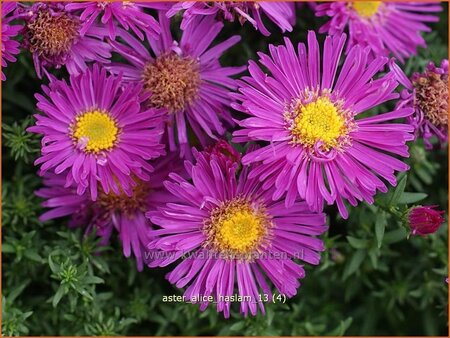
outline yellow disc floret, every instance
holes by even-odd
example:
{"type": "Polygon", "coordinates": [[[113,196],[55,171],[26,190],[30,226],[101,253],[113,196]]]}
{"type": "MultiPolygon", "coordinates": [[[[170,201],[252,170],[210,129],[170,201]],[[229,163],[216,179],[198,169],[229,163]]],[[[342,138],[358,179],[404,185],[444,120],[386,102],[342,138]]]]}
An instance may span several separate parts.
{"type": "Polygon", "coordinates": [[[252,212],[248,210],[243,210],[237,209],[219,224],[217,234],[217,239],[223,248],[228,248],[238,252],[245,253],[254,248],[263,233],[262,224],[261,220],[252,212]]]}
{"type": "Polygon", "coordinates": [[[307,147],[314,147],[315,144],[320,141],[323,148],[328,150],[337,146],[340,137],[347,133],[345,119],[340,113],[339,108],[326,97],[319,97],[318,99],[305,105],[300,105],[296,107],[297,115],[292,126],[292,133],[294,142],[299,143],[307,147]]]}
{"type": "Polygon", "coordinates": [[[207,235],[207,245],[229,258],[249,259],[251,255],[257,252],[267,240],[267,236],[272,225],[270,220],[263,208],[255,209],[246,201],[240,198],[227,202],[212,211],[211,218],[206,221],[205,228],[207,235]]]}
{"type": "Polygon", "coordinates": [[[376,14],[378,11],[381,4],[381,1],[357,1],[353,2],[353,8],[359,16],[365,18],[369,18],[376,14]]]}
{"type": "Polygon", "coordinates": [[[85,142],[84,150],[88,152],[92,152],[96,153],[101,151],[108,150],[113,148],[117,140],[119,130],[114,119],[111,118],[107,113],[96,110],[82,114],[77,117],[73,130],[73,137],[78,142],[85,142]]]}

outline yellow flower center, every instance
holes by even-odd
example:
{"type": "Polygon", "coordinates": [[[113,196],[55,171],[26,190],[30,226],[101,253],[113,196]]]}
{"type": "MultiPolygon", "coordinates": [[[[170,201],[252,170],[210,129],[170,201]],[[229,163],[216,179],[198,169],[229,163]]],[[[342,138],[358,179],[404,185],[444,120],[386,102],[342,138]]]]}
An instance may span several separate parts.
{"type": "Polygon", "coordinates": [[[305,105],[300,104],[295,108],[297,115],[292,126],[292,134],[294,143],[299,143],[307,147],[313,147],[318,141],[322,142],[322,148],[328,150],[337,146],[341,137],[348,133],[345,119],[340,112],[340,109],[326,97],[319,97],[318,99],[305,105]]]}
{"type": "Polygon", "coordinates": [[[217,234],[217,238],[223,247],[226,247],[241,252],[246,252],[250,249],[253,248],[260,238],[263,231],[261,222],[252,212],[245,210],[237,210],[236,212],[230,215],[220,224],[217,234]]]}
{"type": "Polygon", "coordinates": [[[197,61],[190,57],[183,57],[173,53],[167,53],[161,55],[152,62],[147,64],[144,69],[143,77],[145,88],[151,92],[150,103],[153,107],[166,108],[172,113],[183,110],[189,104],[193,102],[197,95],[200,82],[199,65],[197,61]]]}
{"type": "Polygon", "coordinates": [[[107,113],[95,110],[83,114],[77,117],[73,130],[73,138],[79,143],[85,142],[84,150],[87,152],[97,153],[104,150],[109,150],[113,148],[117,140],[119,130],[114,120],[107,113]]]}
{"type": "Polygon", "coordinates": [[[355,10],[360,17],[369,18],[371,17],[378,12],[379,6],[381,5],[381,1],[354,1],[352,5],[354,10],[355,10]]]}
{"type": "Polygon", "coordinates": [[[205,229],[208,238],[206,245],[225,255],[225,257],[230,258],[250,259],[252,254],[256,253],[267,241],[267,237],[272,224],[263,207],[261,207],[257,210],[252,207],[248,202],[241,198],[238,198],[225,203],[212,211],[210,219],[207,219],[205,223],[205,229]]]}

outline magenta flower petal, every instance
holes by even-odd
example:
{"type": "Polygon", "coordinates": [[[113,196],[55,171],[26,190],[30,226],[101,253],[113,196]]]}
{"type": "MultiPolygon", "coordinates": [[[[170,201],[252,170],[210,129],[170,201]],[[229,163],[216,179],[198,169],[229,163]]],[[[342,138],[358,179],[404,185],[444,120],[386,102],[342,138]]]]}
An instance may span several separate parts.
{"type": "Polygon", "coordinates": [[[436,210],[437,206],[433,205],[434,206],[417,206],[412,208],[409,213],[408,217],[409,225],[411,229],[411,235],[419,235],[423,236],[434,233],[438,230],[444,221],[443,215],[445,211],[436,210]]]}
{"type": "Polygon", "coordinates": [[[141,95],[142,86],[138,84],[123,86],[120,77],[106,75],[106,71],[94,64],[94,68],[80,75],[70,77],[70,82],[54,80],[47,86],[42,87],[45,95],[35,94],[38,101],[37,108],[42,112],[35,115],[36,125],[27,130],[43,135],[42,146],[42,155],[35,163],[41,165],[41,174],[51,170],[57,174],[67,171],[65,175],[67,186],[75,184],[79,195],[88,190],[93,201],[97,198],[99,185],[108,194],[111,190],[118,194],[122,190],[130,195],[134,184],[133,176],[148,182],[153,168],[147,161],[158,157],[164,153],[164,145],[160,143],[163,132],[162,109],[144,109],[142,104],[146,97],[141,95]]]}
{"type": "Polygon", "coordinates": [[[160,32],[160,28],[158,22],[150,15],[145,13],[143,9],[146,6],[139,3],[128,1],[106,2],[102,2],[73,2],[66,5],[65,8],[68,12],[80,13],[80,18],[82,22],[81,35],[84,35],[95,22],[98,17],[101,23],[108,28],[109,37],[114,40],[116,36],[117,30],[116,25],[120,25],[124,29],[133,31],[143,41],[145,32],[155,39],[160,32]]]}
{"type": "Polygon", "coordinates": [[[243,128],[233,133],[234,142],[263,141],[268,145],[243,156],[243,164],[260,163],[254,175],[264,182],[263,187],[267,189],[274,187],[273,199],[285,198],[286,205],[291,206],[297,194],[306,201],[313,211],[322,211],[325,202],[337,205],[342,216],[347,219],[348,213],[344,204],[345,200],[356,206],[358,200],[373,203],[373,197],[377,190],[384,192],[388,189],[380,177],[392,185],[396,184],[395,172],[408,170],[408,166],[391,155],[409,156],[406,142],[413,139],[413,127],[407,124],[389,122],[412,114],[412,108],[404,108],[370,117],[359,118],[360,114],[398,96],[394,91],[398,84],[393,73],[377,77],[389,60],[379,56],[369,62],[369,50],[356,45],[350,50],[341,67],[338,67],[345,40],[345,35],[328,36],[324,42],[322,63],[318,42],[313,31],[308,33],[308,47],[300,42],[297,53],[287,37],[283,46],[269,46],[270,55],[259,53],[261,63],[271,74],[265,74],[256,62],[250,61],[249,66],[250,77],[244,77],[240,83],[239,94],[234,95],[237,101],[233,107],[250,116],[238,123],[243,128]]]}
{"type": "Polygon", "coordinates": [[[417,47],[426,47],[425,41],[420,34],[431,30],[426,24],[436,22],[440,19],[434,14],[442,11],[441,4],[434,2],[400,2],[362,1],[355,2],[341,2],[319,3],[315,8],[316,16],[326,16],[331,19],[320,29],[321,33],[326,32],[331,35],[342,34],[348,27],[349,38],[347,51],[357,44],[363,47],[368,46],[371,50],[371,57],[388,56],[392,53],[397,58],[402,61],[406,58],[416,54],[417,47]]]}
{"type": "Polygon", "coordinates": [[[282,202],[274,202],[271,197],[272,192],[262,189],[259,180],[250,176],[253,166],[245,166],[236,177],[239,164],[235,163],[223,166],[221,154],[195,152],[196,164],[186,163],[186,170],[190,176],[190,180],[171,175],[171,179],[165,182],[166,188],[179,202],[169,203],[147,214],[154,225],[159,226],[150,232],[153,239],[148,248],[153,255],[148,264],[152,267],[169,265],[184,257],[166,277],[170,282],[180,288],[187,287],[184,295],[188,301],[199,304],[202,311],[211,303],[215,301],[217,312],[223,312],[225,317],[229,317],[232,298],[236,293],[242,299],[235,299],[240,305],[240,312],[245,315],[249,314],[256,315],[258,308],[264,314],[264,299],[272,296],[269,282],[273,283],[279,292],[289,297],[294,296],[305,273],[300,261],[318,265],[320,258],[319,252],[325,250],[322,241],[316,237],[326,230],[324,214],[311,212],[305,202],[295,199],[291,208],[286,208],[282,202]]]}
{"type": "Polygon", "coordinates": [[[23,46],[29,50],[32,56],[38,78],[42,78],[43,74],[48,75],[47,68],[53,67],[58,68],[65,66],[71,75],[77,75],[87,70],[87,62],[108,63],[111,56],[110,52],[111,48],[109,44],[103,41],[107,32],[105,29],[92,25],[84,34],[81,34],[82,26],[82,20],[77,16],[72,14],[65,10],[63,3],[53,2],[37,2],[30,6],[22,6],[20,17],[26,21],[23,33],[24,37],[23,46]]]}
{"type": "MultiPolygon", "coordinates": [[[[1,62],[2,68],[6,68],[8,62],[15,62],[16,60],[15,54],[16,55],[20,53],[20,43],[14,40],[22,29],[22,25],[18,24],[11,25],[12,21],[18,17],[16,12],[17,6],[17,2],[6,2],[2,4],[2,23],[1,46],[1,56],[2,54],[1,62]]],[[[6,80],[6,75],[2,72],[2,81],[6,80]]]]}
{"type": "Polygon", "coordinates": [[[398,107],[410,107],[414,109],[414,114],[407,118],[409,122],[415,129],[416,136],[422,138],[427,149],[433,149],[432,140],[435,136],[443,148],[448,142],[448,102],[449,98],[448,87],[448,59],[443,59],[441,63],[440,67],[436,67],[431,61],[423,73],[414,73],[410,80],[397,65],[391,63],[391,68],[400,82],[405,88],[402,94],[398,107]]]}
{"type": "Polygon", "coordinates": [[[214,138],[225,133],[226,127],[233,124],[229,110],[230,103],[229,92],[236,88],[236,83],[231,77],[245,69],[241,67],[222,67],[218,61],[223,52],[241,39],[236,35],[210,48],[211,44],[217,36],[224,25],[214,21],[213,17],[206,17],[198,19],[196,24],[185,30],[179,42],[173,40],[168,19],[163,11],[159,11],[159,18],[161,29],[161,33],[158,40],[147,37],[152,51],[146,49],[141,41],[134,38],[124,30],[117,32],[124,43],[111,42],[114,50],[127,60],[130,64],[123,64],[115,63],[108,67],[111,72],[116,74],[123,73],[124,80],[142,84],[146,93],[151,94],[147,104],[152,107],[162,108],[166,115],[166,136],[171,151],[180,149],[180,154],[183,158],[190,150],[188,139],[188,127],[192,129],[204,146],[208,138],[214,138]]]}
{"type": "Polygon", "coordinates": [[[283,33],[287,31],[291,32],[295,23],[296,18],[295,13],[295,2],[266,2],[262,1],[254,2],[247,1],[233,2],[202,2],[186,1],[184,2],[179,2],[174,5],[168,10],[167,15],[171,17],[183,10],[183,20],[181,24],[181,29],[186,29],[189,25],[194,24],[198,16],[211,16],[220,20],[233,22],[237,19],[242,24],[247,21],[253,25],[255,29],[260,31],[265,36],[271,35],[263,23],[263,13],[282,30],[283,33]]]}
{"type": "Polygon", "coordinates": [[[115,229],[122,244],[124,257],[134,256],[139,272],[143,269],[146,251],[146,247],[151,239],[149,235],[151,228],[150,222],[145,216],[145,211],[154,210],[168,202],[177,201],[164,188],[163,181],[168,178],[169,173],[176,173],[182,177],[186,177],[185,171],[178,154],[173,154],[160,158],[152,163],[155,169],[149,181],[138,181],[130,196],[121,191],[118,195],[112,191],[107,194],[101,190],[97,201],[92,201],[88,193],[78,194],[75,186],[66,187],[66,181],[63,175],[56,175],[52,173],[45,173],[43,182],[44,187],[36,191],[36,195],[45,199],[41,206],[51,209],[41,215],[40,220],[45,221],[66,216],[70,216],[69,226],[77,227],[85,226],[87,235],[95,230],[96,235],[102,238],[100,245],[108,245],[110,237],[115,229]]]}

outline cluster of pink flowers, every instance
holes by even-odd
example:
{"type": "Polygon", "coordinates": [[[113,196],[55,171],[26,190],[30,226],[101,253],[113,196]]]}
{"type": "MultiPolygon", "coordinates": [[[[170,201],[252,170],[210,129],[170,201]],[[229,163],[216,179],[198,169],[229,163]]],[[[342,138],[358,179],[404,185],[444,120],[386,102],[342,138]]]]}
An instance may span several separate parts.
{"type": "MultiPolygon", "coordinates": [[[[258,294],[271,294],[271,283],[279,293],[294,297],[305,273],[301,262],[317,265],[325,245],[319,237],[327,229],[324,205],[336,206],[344,220],[349,216],[348,207],[363,201],[373,204],[375,194],[397,184],[396,173],[410,169],[402,159],[409,156],[407,143],[421,137],[431,149],[435,135],[442,145],[447,144],[448,82],[448,60],[443,60],[439,68],[431,63],[423,73],[407,78],[400,64],[426,44],[420,32],[429,32],[428,23],[437,21],[440,4],[430,3],[339,2],[299,8],[292,2],[126,2],[37,2],[30,4],[10,2],[2,5],[2,66],[15,61],[20,48],[31,54],[37,76],[45,83],[37,97],[36,124],[27,130],[42,136],[41,155],[36,161],[45,186],[36,192],[49,210],[40,217],[42,221],[68,216],[71,226],[85,226],[87,232],[94,231],[106,245],[114,232],[119,236],[125,257],[135,256],[138,270],[178,263],[166,278],[177,287],[186,288],[185,295],[189,300],[213,295],[218,311],[229,317],[231,301],[222,300],[237,290],[241,296],[251,296],[239,304],[242,314],[264,312],[264,305],[258,294]],[[330,18],[319,32],[328,34],[321,45],[314,31],[308,31],[306,42],[295,45],[286,37],[280,46],[268,45],[268,53],[258,52],[259,60],[244,65],[222,66],[221,57],[240,42],[240,35],[219,38],[223,26],[235,21],[252,26],[264,36],[296,31],[296,10],[314,10],[316,15],[330,18]],[[390,101],[396,108],[373,115],[363,113],[390,101]],[[174,16],[180,14],[179,40],[172,33],[174,16]],[[57,78],[52,70],[63,68],[69,75],[57,78]],[[280,28],[269,32],[268,21],[280,28]],[[232,141],[224,140],[228,132],[232,141]]],[[[444,219],[433,207],[417,207],[409,212],[413,235],[435,232],[444,219]]],[[[200,308],[205,309],[210,303],[201,301],[200,308]]]]}

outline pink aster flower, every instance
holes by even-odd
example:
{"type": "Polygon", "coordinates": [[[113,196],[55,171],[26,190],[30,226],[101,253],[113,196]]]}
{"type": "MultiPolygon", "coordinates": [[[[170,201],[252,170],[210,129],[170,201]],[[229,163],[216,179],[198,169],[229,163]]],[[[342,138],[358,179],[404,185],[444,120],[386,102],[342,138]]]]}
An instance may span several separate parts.
{"type": "Polygon", "coordinates": [[[166,278],[179,288],[187,287],[184,296],[193,303],[199,303],[202,311],[210,304],[215,302],[218,312],[223,312],[226,318],[230,315],[231,297],[237,292],[239,296],[248,297],[240,302],[240,313],[256,315],[258,308],[264,313],[264,302],[273,297],[268,281],[274,284],[279,293],[291,297],[295,295],[300,284],[298,280],[306,276],[300,261],[318,265],[320,258],[319,252],[325,250],[322,241],[316,237],[326,230],[324,214],[311,212],[306,203],[297,199],[290,208],[286,208],[283,203],[271,200],[271,191],[262,190],[260,181],[250,177],[251,167],[246,166],[237,174],[237,162],[225,169],[220,164],[220,158],[213,154],[195,153],[196,164],[184,163],[191,180],[187,180],[175,174],[170,175],[171,180],[165,182],[166,189],[180,201],[166,205],[148,213],[150,220],[159,227],[151,231],[151,235],[154,239],[147,248],[153,250],[153,260],[148,263],[150,267],[166,266],[183,258],[166,278]]]}
{"type": "Polygon", "coordinates": [[[435,210],[438,207],[435,205],[430,206],[417,206],[412,208],[409,213],[408,217],[409,225],[411,229],[411,235],[419,235],[423,236],[434,233],[438,230],[444,221],[443,215],[445,211],[435,210]]]}
{"type": "Polygon", "coordinates": [[[412,113],[412,108],[403,108],[369,117],[358,116],[383,103],[399,96],[394,91],[398,84],[393,73],[377,76],[389,60],[385,57],[377,57],[369,62],[369,50],[357,45],[350,50],[338,72],[338,67],[346,36],[328,36],[325,40],[322,60],[319,45],[314,32],[310,31],[308,35],[308,50],[304,43],[299,43],[297,53],[289,39],[285,38],[285,45],[269,47],[270,55],[259,53],[261,63],[271,73],[266,75],[255,62],[250,61],[248,69],[251,76],[242,78],[234,107],[250,116],[238,123],[243,128],[233,133],[235,142],[261,141],[269,142],[266,146],[243,156],[243,164],[262,162],[250,175],[264,181],[263,188],[275,187],[272,199],[276,200],[286,194],[285,206],[291,206],[299,194],[315,212],[322,210],[325,200],[329,205],[336,204],[342,216],[347,219],[348,213],[344,204],[345,199],[355,206],[358,200],[373,203],[373,197],[378,190],[386,193],[387,187],[380,177],[392,185],[396,185],[395,172],[408,170],[409,166],[391,155],[409,156],[406,141],[412,140],[414,128],[410,125],[391,121],[408,116],[412,113]]]}
{"type": "Polygon", "coordinates": [[[398,79],[405,89],[402,93],[401,101],[398,107],[414,107],[414,114],[408,118],[409,122],[414,126],[417,136],[423,138],[425,145],[427,149],[432,149],[433,145],[431,140],[435,135],[442,147],[448,142],[448,103],[449,99],[448,84],[448,60],[444,59],[441,63],[440,67],[436,67],[431,61],[423,73],[415,73],[410,80],[396,64],[392,64],[391,68],[396,74],[398,79]]]}
{"type": "Polygon", "coordinates": [[[155,38],[160,32],[159,23],[151,16],[143,11],[143,8],[148,6],[129,1],[121,1],[113,2],[103,1],[97,2],[73,2],[66,5],[65,9],[70,12],[81,12],[80,19],[82,23],[82,27],[80,31],[81,36],[85,34],[100,15],[101,23],[107,27],[109,33],[109,37],[114,40],[116,36],[116,25],[118,24],[126,30],[131,29],[142,41],[144,37],[144,32],[155,38]]]}
{"type": "Polygon", "coordinates": [[[112,191],[118,195],[122,191],[130,196],[136,184],[133,175],[141,180],[147,181],[153,168],[147,161],[158,157],[164,153],[164,146],[159,142],[163,133],[162,110],[152,108],[144,109],[142,105],[149,95],[142,95],[142,86],[138,84],[123,85],[120,77],[106,75],[106,71],[95,64],[93,68],[78,76],[71,75],[70,82],[54,80],[47,86],[42,87],[45,95],[35,94],[38,101],[37,108],[42,112],[35,115],[37,126],[29,127],[29,131],[43,135],[42,144],[42,156],[34,162],[41,165],[41,175],[50,169],[59,175],[65,172],[66,186],[76,185],[79,196],[89,189],[92,200],[97,199],[99,183],[106,194],[112,191]]]}
{"type": "Polygon", "coordinates": [[[291,32],[295,23],[296,18],[295,13],[295,2],[270,2],[232,1],[205,2],[195,1],[183,1],[175,4],[167,13],[170,18],[179,12],[184,10],[183,15],[183,20],[180,28],[185,29],[191,24],[195,24],[195,18],[198,16],[212,16],[220,20],[233,22],[237,19],[241,25],[247,21],[253,25],[255,29],[260,31],[265,36],[271,35],[263,23],[263,13],[281,29],[283,33],[287,31],[291,32]]]}
{"type": "Polygon", "coordinates": [[[60,68],[64,65],[70,74],[77,75],[87,69],[86,63],[94,61],[101,63],[108,63],[111,56],[109,43],[102,41],[106,34],[106,30],[92,25],[83,36],[81,34],[82,22],[79,17],[72,14],[65,10],[63,3],[55,2],[36,2],[31,6],[22,8],[22,12],[21,16],[26,22],[23,32],[24,38],[24,47],[28,49],[32,54],[34,64],[38,78],[42,78],[42,73],[47,75],[47,68],[51,67],[60,68]]]}
{"type": "Polygon", "coordinates": [[[199,19],[196,25],[191,26],[183,32],[180,42],[174,41],[171,35],[169,21],[163,11],[159,11],[159,18],[162,34],[157,41],[147,37],[151,48],[151,52],[139,41],[123,30],[118,33],[125,43],[111,42],[115,51],[128,60],[130,64],[112,63],[109,69],[113,73],[123,73],[124,80],[142,83],[146,93],[152,93],[147,103],[151,107],[163,108],[167,116],[166,128],[169,146],[171,151],[177,150],[176,138],[183,157],[190,150],[187,131],[189,126],[199,139],[203,146],[207,143],[205,136],[214,138],[225,133],[226,129],[223,123],[231,125],[232,121],[229,109],[230,102],[229,92],[236,88],[235,80],[229,77],[242,71],[246,67],[222,67],[218,61],[223,52],[240,40],[240,36],[233,36],[227,40],[216,45],[212,48],[208,48],[217,36],[224,25],[210,16],[199,19]]]}
{"type": "MultiPolygon", "coordinates": [[[[11,25],[10,23],[18,16],[15,13],[17,6],[17,2],[6,2],[1,4],[2,10],[2,23],[1,46],[1,64],[2,68],[7,68],[7,62],[15,62],[16,60],[15,55],[19,54],[20,50],[20,42],[13,40],[18,34],[21,30],[22,26],[18,24],[11,25]]],[[[2,72],[2,81],[6,80],[6,75],[2,72]]]]}
{"type": "Polygon", "coordinates": [[[155,169],[149,181],[143,181],[137,180],[137,184],[133,188],[130,196],[121,191],[118,195],[111,191],[108,195],[102,189],[97,200],[93,202],[87,193],[78,195],[75,187],[66,187],[64,176],[47,173],[44,177],[44,187],[35,192],[37,196],[45,199],[41,206],[51,209],[41,215],[40,220],[43,222],[61,217],[70,216],[69,227],[86,227],[86,235],[95,230],[96,235],[102,238],[100,245],[107,245],[115,229],[122,244],[124,257],[130,257],[132,253],[136,259],[138,271],[142,271],[145,259],[145,247],[150,241],[149,232],[151,228],[150,222],[145,216],[146,211],[155,209],[167,202],[175,200],[164,188],[163,181],[168,178],[169,172],[175,172],[181,175],[186,176],[183,166],[177,154],[169,154],[168,156],[162,157],[153,162],[155,169]]]}
{"type": "Polygon", "coordinates": [[[369,46],[372,52],[372,57],[381,56],[387,56],[391,53],[400,60],[416,54],[417,47],[426,47],[425,41],[421,35],[422,32],[428,32],[432,31],[425,23],[437,22],[439,17],[430,13],[440,12],[442,8],[440,4],[435,2],[393,2],[371,1],[356,1],[352,2],[339,2],[321,3],[316,6],[316,16],[329,16],[330,19],[319,31],[320,33],[327,32],[331,35],[340,34],[348,27],[349,38],[347,50],[351,49],[354,45],[369,46]]]}

